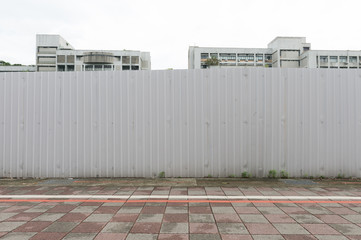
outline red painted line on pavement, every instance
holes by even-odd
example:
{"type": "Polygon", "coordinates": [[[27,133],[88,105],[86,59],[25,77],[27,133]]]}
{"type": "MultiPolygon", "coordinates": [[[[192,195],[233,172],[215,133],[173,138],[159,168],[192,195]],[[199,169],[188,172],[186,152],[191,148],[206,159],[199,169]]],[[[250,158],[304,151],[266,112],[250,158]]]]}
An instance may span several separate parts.
{"type": "Polygon", "coordinates": [[[342,203],[361,204],[361,201],[340,201],[334,200],[336,201],[324,200],[154,200],[156,199],[150,200],[145,199],[143,200],[126,200],[122,199],[118,200],[96,199],[39,199],[0,199],[0,202],[94,202],[113,203],[117,203],[121,202],[128,203],[155,203],[153,202],[162,203],[342,203]]]}

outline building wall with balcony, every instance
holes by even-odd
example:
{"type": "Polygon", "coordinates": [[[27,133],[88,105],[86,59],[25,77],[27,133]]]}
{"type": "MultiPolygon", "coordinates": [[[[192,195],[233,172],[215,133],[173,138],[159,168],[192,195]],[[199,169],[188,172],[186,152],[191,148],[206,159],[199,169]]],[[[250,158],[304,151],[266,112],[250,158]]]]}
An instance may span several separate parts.
{"type": "Polygon", "coordinates": [[[103,71],[126,70],[151,70],[151,60],[149,52],[145,52],[129,50],[77,50],[75,49],[59,35],[45,35],[37,35],[36,54],[37,71],[103,71]]]}

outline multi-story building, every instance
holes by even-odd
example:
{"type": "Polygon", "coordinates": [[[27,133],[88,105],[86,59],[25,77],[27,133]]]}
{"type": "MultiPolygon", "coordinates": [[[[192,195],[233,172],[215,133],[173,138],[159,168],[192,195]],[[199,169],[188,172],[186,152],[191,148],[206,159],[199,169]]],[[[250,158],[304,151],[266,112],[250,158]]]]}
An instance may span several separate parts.
{"type": "Polygon", "coordinates": [[[40,34],[36,36],[36,71],[42,72],[43,71],[87,71],[120,70],[151,70],[150,52],[146,52],[127,50],[76,50],[63,38],[59,35],[40,34]]]}
{"type": "Polygon", "coordinates": [[[361,68],[361,51],[337,50],[311,50],[311,44],[306,42],[306,37],[277,37],[268,44],[268,48],[210,48],[193,46],[189,47],[188,56],[188,69],[195,69],[208,68],[215,65],[222,67],[279,67],[283,68],[287,67],[292,68],[361,68]]]}

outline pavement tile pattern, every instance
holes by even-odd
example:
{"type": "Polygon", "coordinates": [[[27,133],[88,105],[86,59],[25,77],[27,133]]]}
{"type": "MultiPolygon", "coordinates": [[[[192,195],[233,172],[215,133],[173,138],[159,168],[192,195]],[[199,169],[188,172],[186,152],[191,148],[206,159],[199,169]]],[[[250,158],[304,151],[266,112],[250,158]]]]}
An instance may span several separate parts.
{"type": "MultiPolygon", "coordinates": [[[[57,239],[136,240],[160,239],[183,240],[264,240],[281,240],[317,239],[324,240],[361,239],[361,204],[355,203],[322,202],[300,203],[291,202],[275,203],[265,201],[243,202],[177,202],[50,202],[0,202],[0,239],[23,239],[42,240],[57,239]]],[[[242,196],[246,195],[261,196],[361,196],[361,188],[345,189],[341,188],[301,187],[278,188],[264,187],[113,187],[76,187],[68,186],[56,187],[48,186],[14,187],[0,186],[0,195],[31,195],[35,194],[46,195],[147,195],[181,195],[204,196],[208,195],[229,196],[242,196]]]]}

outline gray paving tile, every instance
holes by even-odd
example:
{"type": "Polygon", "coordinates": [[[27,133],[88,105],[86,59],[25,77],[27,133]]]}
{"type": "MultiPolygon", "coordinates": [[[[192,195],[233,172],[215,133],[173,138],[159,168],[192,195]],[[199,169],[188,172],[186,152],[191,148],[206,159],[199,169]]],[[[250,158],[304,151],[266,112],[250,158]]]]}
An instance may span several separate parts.
{"type": "Polygon", "coordinates": [[[33,232],[12,232],[7,234],[0,239],[5,240],[27,240],[29,239],[37,233],[33,232]]]}
{"type": "Polygon", "coordinates": [[[229,214],[236,213],[233,207],[212,207],[212,212],[215,213],[229,214]]]}
{"type": "Polygon", "coordinates": [[[209,203],[207,202],[190,202],[189,205],[190,207],[193,206],[191,207],[196,206],[209,206],[209,203]]]}
{"type": "Polygon", "coordinates": [[[169,191],[154,191],[150,194],[153,195],[169,195],[169,191]]]}
{"type": "Polygon", "coordinates": [[[31,213],[32,212],[45,212],[50,209],[54,207],[53,205],[38,205],[36,206],[31,208],[23,212],[31,213]]]}
{"type": "Polygon", "coordinates": [[[239,215],[242,221],[246,223],[268,223],[268,221],[263,215],[259,214],[241,214],[239,215]]]}
{"type": "Polygon", "coordinates": [[[78,223],[70,222],[55,222],[53,223],[45,229],[44,228],[43,232],[70,232],[74,227],[78,225],[78,223]]]}
{"type": "Polygon", "coordinates": [[[243,202],[237,202],[239,203],[235,202],[237,203],[232,203],[232,206],[235,207],[253,207],[255,206],[251,203],[243,202]]]}
{"type": "Polygon", "coordinates": [[[97,234],[95,233],[70,233],[66,235],[63,239],[64,240],[93,240],[97,234]]]}
{"type": "Polygon", "coordinates": [[[49,221],[53,222],[57,220],[66,214],[64,213],[43,213],[43,214],[31,220],[32,221],[49,221]]]}
{"type": "Polygon", "coordinates": [[[221,238],[219,234],[190,234],[190,240],[221,240],[221,238]]]}
{"type": "Polygon", "coordinates": [[[189,214],[189,222],[194,223],[211,223],[215,222],[213,215],[214,214],[189,214]]]}
{"type": "Polygon", "coordinates": [[[280,209],[277,207],[257,207],[257,208],[261,213],[266,214],[283,214],[284,212],[280,209]]]}
{"type": "Polygon", "coordinates": [[[322,207],[314,206],[307,207],[303,206],[302,208],[309,212],[309,213],[314,214],[333,214],[332,212],[327,209],[322,207]]]}
{"type": "Polygon", "coordinates": [[[290,214],[292,215],[288,215],[291,217],[299,223],[324,223],[321,220],[314,216],[309,214],[290,214]]]}
{"type": "Polygon", "coordinates": [[[188,207],[166,207],[165,213],[188,213],[188,207]]]}
{"type": "Polygon", "coordinates": [[[189,229],[188,228],[188,223],[163,223],[161,227],[160,233],[188,233],[189,229]]]}
{"type": "Polygon", "coordinates": [[[95,211],[98,207],[99,206],[79,206],[75,208],[70,212],[73,213],[91,213],[95,211]]]}
{"type": "Polygon", "coordinates": [[[127,238],[125,239],[128,240],[157,240],[157,234],[128,234],[127,238]]]}
{"type": "Polygon", "coordinates": [[[347,240],[348,238],[344,236],[338,235],[315,235],[313,236],[320,240],[347,240]]]}
{"type": "Polygon", "coordinates": [[[163,214],[140,214],[137,219],[136,222],[162,222],[163,216],[163,214]]]}
{"type": "Polygon", "coordinates": [[[166,206],[167,204],[168,203],[156,202],[149,202],[144,205],[146,206],[166,206]]]}
{"type": "Polygon", "coordinates": [[[298,207],[298,205],[294,203],[275,203],[276,206],[281,207],[298,207]]]}
{"type": "Polygon", "coordinates": [[[256,240],[284,240],[285,238],[280,235],[252,235],[253,239],[256,240]]]}
{"type": "Polygon", "coordinates": [[[124,204],[124,202],[107,202],[109,203],[105,203],[101,206],[123,206],[124,204]]]}
{"type": "Polygon", "coordinates": [[[345,235],[361,235],[361,228],[358,226],[354,224],[329,224],[330,226],[339,232],[345,235]]]}
{"type": "Polygon", "coordinates": [[[121,209],[116,213],[140,213],[143,207],[121,207],[121,209]]]}
{"type": "Polygon", "coordinates": [[[361,224],[361,215],[341,215],[342,217],[353,223],[359,224],[360,222],[361,224]]]}
{"type": "Polygon", "coordinates": [[[110,222],[106,224],[106,225],[101,232],[108,233],[128,233],[132,227],[133,226],[133,222],[110,222]]]}
{"type": "Polygon", "coordinates": [[[17,213],[1,213],[0,211],[0,221],[3,221],[13,216],[19,214],[17,213]]]}
{"type": "Polygon", "coordinates": [[[92,214],[88,216],[84,221],[85,222],[107,222],[111,220],[114,215],[115,214],[92,214]]]}
{"type": "Polygon", "coordinates": [[[350,209],[361,214],[361,207],[350,207],[350,209]]]}
{"type": "Polygon", "coordinates": [[[219,223],[217,224],[219,232],[222,234],[249,234],[249,233],[246,228],[242,223],[219,223]]]}
{"type": "Polygon", "coordinates": [[[26,223],[27,222],[1,222],[0,225],[0,232],[9,232],[26,223]]]}
{"type": "Polygon", "coordinates": [[[297,232],[298,236],[300,234],[311,234],[300,225],[295,223],[289,223],[291,224],[286,223],[284,224],[273,224],[274,227],[282,234],[296,234],[297,232]]]}

